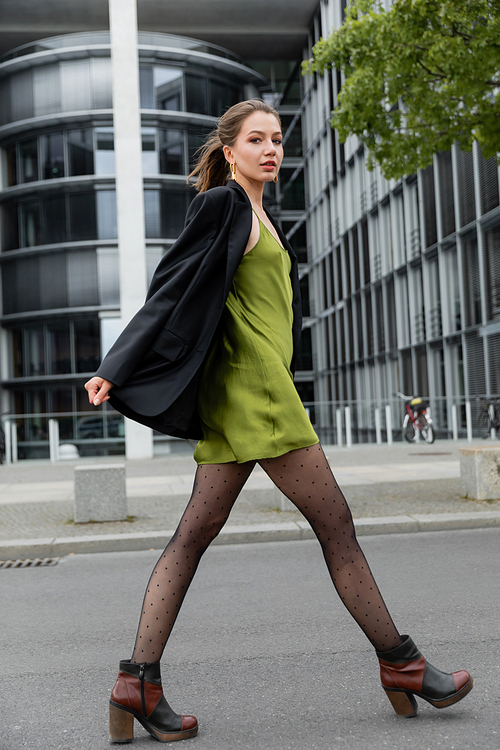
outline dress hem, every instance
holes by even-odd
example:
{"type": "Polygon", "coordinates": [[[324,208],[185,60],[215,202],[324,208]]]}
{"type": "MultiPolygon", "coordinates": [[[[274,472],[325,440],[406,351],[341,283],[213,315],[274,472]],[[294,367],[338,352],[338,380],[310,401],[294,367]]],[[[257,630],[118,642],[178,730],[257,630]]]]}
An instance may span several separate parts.
{"type": "Polygon", "coordinates": [[[241,461],[237,459],[233,461],[205,461],[197,462],[197,466],[206,465],[221,465],[227,463],[243,464],[252,461],[257,461],[277,458],[295,450],[298,450],[316,445],[320,442],[319,437],[312,443],[308,442],[302,445],[279,452],[274,455],[270,455],[260,456],[262,455],[252,456],[241,461]]]}

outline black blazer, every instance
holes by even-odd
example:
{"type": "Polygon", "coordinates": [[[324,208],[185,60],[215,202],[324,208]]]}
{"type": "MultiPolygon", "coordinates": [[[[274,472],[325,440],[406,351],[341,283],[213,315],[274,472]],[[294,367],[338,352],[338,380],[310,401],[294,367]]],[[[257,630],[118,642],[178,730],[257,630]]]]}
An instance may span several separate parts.
{"type": "MultiPolygon", "coordinates": [[[[230,181],[227,186],[213,188],[196,196],[189,207],[183,232],[161,260],[154,274],[144,305],[128,324],[102,362],[96,374],[112,382],[115,386],[110,393],[110,404],[122,414],[163,433],[184,438],[199,439],[203,436],[197,409],[197,388],[202,366],[219,323],[234,276],[246,248],[252,225],[252,208],[246,193],[236,182],[230,181]]],[[[293,373],[301,328],[301,309],[297,257],[273,218],[269,217],[292,261],[291,280],[293,291],[293,331],[294,353],[291,365],[293,373]]]]}

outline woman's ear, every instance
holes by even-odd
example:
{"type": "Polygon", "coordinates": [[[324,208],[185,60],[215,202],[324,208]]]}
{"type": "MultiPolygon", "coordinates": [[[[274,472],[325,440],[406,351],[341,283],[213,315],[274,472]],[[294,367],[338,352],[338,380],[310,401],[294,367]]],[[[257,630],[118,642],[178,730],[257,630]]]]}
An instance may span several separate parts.
{"type": "Polygon", "coordinates": [[[226,159],[229,163],[234,163],[235,159],[231,149],[227,146],[225,146],[227,145],[223,146],[223,152],[226,159]]]}

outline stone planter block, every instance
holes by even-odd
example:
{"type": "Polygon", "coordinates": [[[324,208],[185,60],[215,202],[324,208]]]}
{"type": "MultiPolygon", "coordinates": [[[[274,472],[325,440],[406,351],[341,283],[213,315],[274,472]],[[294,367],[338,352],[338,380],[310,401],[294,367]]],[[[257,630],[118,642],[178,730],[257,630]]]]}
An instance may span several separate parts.
{"type": "Polygon", "coordinates": [[[463,495],[471,499],[484,500],[493,500],[500,499],[500,447],[486,446],[488,447],[469,447],[460,449],[460,475],[463,495]]]}
{"type": "Polygon", "coordinates": [[[127,509],[125,475],[125,464],[101,464],[75,467],[75,486],[74,519],[75,523],[87,523],[91,521],[96,521],[100,522],[109,521],[125,520],[127,516],[127,509]]]}

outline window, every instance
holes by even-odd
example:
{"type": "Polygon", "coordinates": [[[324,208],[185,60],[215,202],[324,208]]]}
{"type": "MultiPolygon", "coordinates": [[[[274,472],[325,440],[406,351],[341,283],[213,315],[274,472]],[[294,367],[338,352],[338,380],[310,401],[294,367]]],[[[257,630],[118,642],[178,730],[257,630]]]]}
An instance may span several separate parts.
{"type": "Polygon", "coordinates": [[[32,140],[21,142],[20,147],[21,177],[21,183],[30,182],[38,180],[38,146],[36,138],[32,140]]]}
{"type": "Polygon", "coordinates": [[[49,195],[41,201],[42,215],[43,236],[42,240],[43,244],[51,244],[65,241],[67,237],[66,218],[66,202],[64,194],[59,193],[54,195],[49,195]]]}
{"type": "Polygon", "coordinates": [[[182,96],[182,87],[183,75],[182,71],[164,66],[155,66],[153,69],[153,80],[154,102],[157,109],[180,111],[183,109],[182,96]]]}
{"type": "Polygon", "coordinates": [[[55,321],[48,324],[47,328],[47,332],[49,352],[49,374],[56,375],[70,373],[72,372],[71,363],[70,330],[69,321],[55,321]]]}
{"type": "Polygon", "coordinates": [[[185,78],[186,92],[186,111],[201,114],[209,114],[208,105],[207,79],[203,77],[186,74],[185,78]]]}
{"type": "Polygon", "coordinates": [[[21,247],[32,247],[41,244],[40,219],[40,207],[38,199],[21,203],[21,226],[22,232],[21,243],[21,247]]]}
{"type": "Polygon", "coordinates": [[[5,182],[8,187],[13,186],[17,184],[17,151],[16,144],[13,144],[5,149],[6,169],[5,182]]]}
{"type": "Polygon", "coordinates": [[[165,129],[160,131],[160,173],[165,174],[185,174],[185,153],[184,132],[180,130],[170,129],[165,129]]]}
{"type": "Polygon", "coordinates": [[[449,329],[446,333],[452,333],[461,330],[461,319],[460,296],[458,273],[458,264],[456,247],[454,246],[446,250],[443,256],[446,272],[447,286],[446,290],[447,294],[448,320],[449,329]]]}
{"type": "Polygon", "coordinates": [[[421,172],[424,209],[425,247],[429,247],[437,242],[437,234],[436,211],[435,198],[434,175],[434,169],[432,164],[421,172]]]}
{"type": "Polygon", "coordinates": [[[95,319],[74,321],[75,355],[76,372],[81,373],[94,373],[100,364],[99,339],[99,321],[95,319]]]}
{"type": "Polygon", "coordinates": [[[40,158],[42,174],[42,179],[51,179],[63,177],[65,173],[64,166],[64,156],[63,133],[53,133],[55,134],[45,135],[40,137],[40,158]]]}
{"type": "Polygon", "coordinates": [[[114,239],[118,237],[117,222],[117,217],[116,194],[115,190],[100,190],[96,192],[97,208],[97,235],[99,239],[114,239]]]}
{"type": "Polygon", "coordinates": [[[142,170],[143,174],[158,174],[158,162],[156,150],[156,128],[141,128],[142,150],[142,170]]]}
{"type": "Polygon", "coordinates": [[[454,195],[453,177],[452,168],[452,158],[451,151],[447,151],[438,153],[438,161],[440,192],[441,215],[442,233],[444,238],[455,231],[455,218],[454,195]]]}
{"type": "Polygon", "coordinates": [[[69,163],[68,168],[69,175],[74,176],[93,174],[94,170],[93,137],[93,133],[89,128],[82,130],[72,130],[67,133],[69,163]]]}
{"type": "Polygon", "coordinates": [[[114,135],[112,127],[100,127],[95,129],[96,135],[95,174],[110,175],[115,173],[114,135]]]}
{"type": "Polygon", "coordinates": [[[92,192],[78,192],[69,195],[69,223],[70,227],[69,236],[70,241],[78,241],[92,239],[96,238],[97,233],[96,218],[95,194],[92,192]]]}

